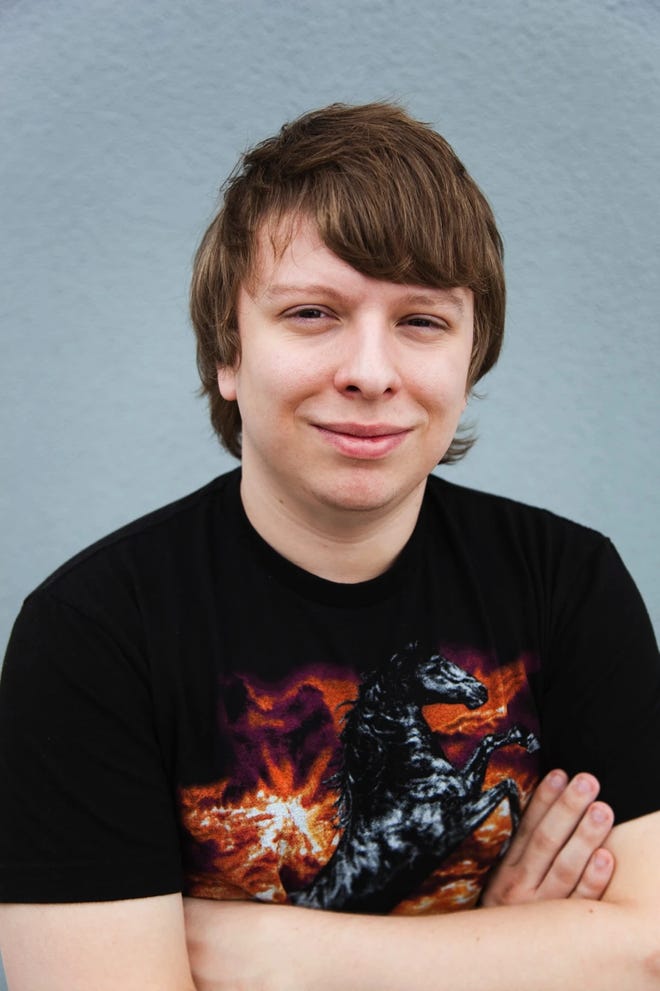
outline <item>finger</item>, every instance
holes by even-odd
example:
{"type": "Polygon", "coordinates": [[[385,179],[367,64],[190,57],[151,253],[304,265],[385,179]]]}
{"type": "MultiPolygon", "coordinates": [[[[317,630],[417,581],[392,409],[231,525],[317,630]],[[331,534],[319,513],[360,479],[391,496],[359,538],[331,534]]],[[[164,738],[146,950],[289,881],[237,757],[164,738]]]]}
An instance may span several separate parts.
{"type": "Polygon", "coordinates": [[[549,810],[568,785],[568,775],[562,769],[555,769],[547,774],[536,788],[522,818],[506,854],[507,861],[512,865],[518,862],[524,851],[530,838],[549,810]]]}
{"type": "Polygon", "coordinates": [[[589,806],[573,833],[562,847],[549,869],[538,891],[538,898],[566,898],[574,892],[586,875],[583,897],[591,897],[586,894],[597,876],[596,863],[591,860],[607,838],[612,828],[614,818],[612,810],[608,805],[602,802],[594,802],[589,806]]]}
{"type": "Polygon", "coordinates": [[[611,852],[606,849],[600,848],[594,852],[589,860],[580,880],[571,897],[584,899],[597,900],[602,897],[614,873],[615,861],[611,852]]]}
{"type": "MultiPolygon", "coordinates": [[[[540,886],[569,839],[581,822],[585,813],[597,795],[600,787],[596,777],[587,773],[580,773],[571,780],[554,802],[529,836],[521,863],[531,884],[536,887],[540,886]]],[[[590,854],[601,841],[589,849],[590,854]]],[[[574,884],[578,882],[579,875],[574,878],[574,884]]],[[[582,869],[586,863],[586,857],[582,869]]]]}

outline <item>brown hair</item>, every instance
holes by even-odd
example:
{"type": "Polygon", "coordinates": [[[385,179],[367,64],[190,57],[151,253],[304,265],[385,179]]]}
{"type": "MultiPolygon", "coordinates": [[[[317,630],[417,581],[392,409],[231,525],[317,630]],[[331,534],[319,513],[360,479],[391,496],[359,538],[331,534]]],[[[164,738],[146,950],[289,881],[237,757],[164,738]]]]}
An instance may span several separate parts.
{"type": "MultiPolygon", "coordinates": [[[[494,364],[501,348],[505,305],[502,244],[490,206],[447,142],[426,124],[414,120],[399,107],[382,102],[358,106],[336,104],[303,115],[245,154],[225,184],[223,205],[205,233],[195,258],[191,289],[191,316],[197,339],[197,358],[203,393],[209,397],[212,424],[229,452],[240,458],[241,417],[236,402],[223,399],[217,386],[217,365],[233,366],[241,357],[236,312],[238,289],[252,274],[258,233],[266,220],[276,224],[286,217],[309,216],[317,224],[320,238],[330,250],[361,273],[384,280],[443,288],[466,286],[474,292],[474,340],[468,379],[470,389],[494,364]]],[[[456,436],[443,458],[444,464],[460,459],[474,443],[474,437],[456,436]]]]}

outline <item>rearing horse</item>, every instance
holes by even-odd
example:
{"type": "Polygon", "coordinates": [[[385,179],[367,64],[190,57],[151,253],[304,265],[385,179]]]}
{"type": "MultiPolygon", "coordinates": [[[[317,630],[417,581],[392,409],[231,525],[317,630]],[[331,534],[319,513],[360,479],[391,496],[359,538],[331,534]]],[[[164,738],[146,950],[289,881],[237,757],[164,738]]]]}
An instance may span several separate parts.
{"type": "Polygon", "coordinates": [[[441,655],[422,656],[419,646],[413,643],[366,679],[360,687],[357,698],[345,718],[341,734],[342,766],[329,782],[340,791],[337,802],[338,824],[343,831],[334,854],[306,890],[290,894],[292,903],[303,906],[358,912],[388,912],[407,896],[468,836],[479,826],[504,799],[508,799],[514,830],[521,816],[518,788],[513,778],[505,778],[486,791],[482,790],[489,759],[495,749],[515,743],[532,752],[539,748],[535,735],[519,726],[484,737],[461,769],[449,763],[422,714],[422,706],[434,703],[462,703],[472,710],[481,707],[489,697],[484,684],[441,655]]]}

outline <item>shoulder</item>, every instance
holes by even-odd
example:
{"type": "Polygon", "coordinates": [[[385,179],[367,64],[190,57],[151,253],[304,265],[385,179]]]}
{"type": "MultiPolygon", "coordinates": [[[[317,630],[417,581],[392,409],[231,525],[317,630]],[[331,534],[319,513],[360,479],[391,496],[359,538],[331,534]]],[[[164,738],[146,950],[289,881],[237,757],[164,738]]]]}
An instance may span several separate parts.
{"type": "Polygon", "coordinates": [[[556,554],[566,550],[574,554],[577,548],[587,554],[598,553],[612,546],[608,537],[588,526],[568,519],[548,509],[529,505],[508,497],[489,493],[459,485],[431,474],[427,491],[427,501],[433,513],[444,515],[456,525],[463,540],[481,545],[508,547],[512,550],[516,547],[534,547],[537,551],[556,554]]]}
{"type": "Polygon", "coordinates": [[[63,564],[30,593],[25,604],[32,607],[45,600],[55,600],[94,613],[104,610],[120,599],[137,604],[145,587],[174,586],[178,574],[182,582],[191,567],[203,568],[204,557],[213,541],[213,530],[222,522],[233,493],[238,491],[240,473],[238,469],[218,477],[197,490],[127,524],[84,549],[63,564]]]}
{"type": "Polygon", "coordinates": [[[544,612],[551,617],[553,630],[563,624],[568,614],[584,615],[583,611],[591,601],[599,609],[610,609],[616,604],[616,615],[645,616],[645,609],[633,580],[610,539],[596,530],[561,516],[547,509],[531,506],[504,496],[494,495],[454,484],[431,475],[426,501],[432,525],[449,535],[456,552],[489,587],[498,589],[501,598],[515,588],[542,605],[544,612]]]}

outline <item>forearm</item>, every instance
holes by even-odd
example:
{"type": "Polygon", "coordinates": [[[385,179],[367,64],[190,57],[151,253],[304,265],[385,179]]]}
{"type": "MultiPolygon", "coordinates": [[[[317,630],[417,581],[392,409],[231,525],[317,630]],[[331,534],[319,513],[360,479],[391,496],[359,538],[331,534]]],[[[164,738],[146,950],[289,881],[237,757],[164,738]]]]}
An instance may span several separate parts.
{"type": "Polygon", "coordinates": [[[202,962],[191,953],[197,985],[200,991],[219,991],[244,986],[265,988],[269,991],[417,991],[555,991],[561,988],[618,991],[623,987],[644,991],[657,991],[660,986],[660,953],[654,958],[652,948],[660,943],[656,924],[632,906],[565,900],[420,918],[357,916],[291,907],[218,904],[215,946],[202,962]]]}
{"type": "Polygon", "coordinates": [[[649,964],[653,936],[648,925],[638,924],[622,906],[559,901],[507,908],[487,909],[439,917],[411,918],[351,918],[318,914],[301,928],[301,970],[304,991],[344,991],[348,986],[355,991],[546,991],[585,988],[595,991],[618,991],[625,986],[640,991],[656,991],[660,985],[660,970],[653,974],[649,964]]]}

